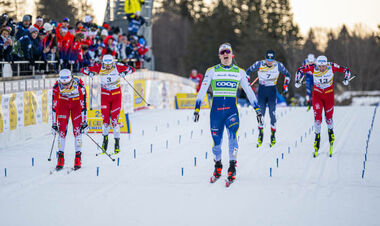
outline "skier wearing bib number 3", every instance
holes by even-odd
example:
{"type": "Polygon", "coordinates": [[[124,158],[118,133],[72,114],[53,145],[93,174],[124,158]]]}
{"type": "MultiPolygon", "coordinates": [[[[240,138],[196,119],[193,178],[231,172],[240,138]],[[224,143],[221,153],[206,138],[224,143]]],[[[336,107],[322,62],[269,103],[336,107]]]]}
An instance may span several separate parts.
{"type": "Polygon", "coordinates": [[[209,182],[213,183],[220,178],[222,170],[222,163],[221,159],[222,155],[222,150],[221,150],[224,127],[226,127],[228,133],[229,149],[229,154],[230,164],[228,170],[228,175],[226,183],[227,188],[236,178],[236,167],[238,147],[237,138],[236,134],[239,128],[239,113],[236,105],[237,97],[236,99],[237,90],[240,84],[246,93],[249,100],[256,112],[258,122],[260,123],[262,119],[261,111],[258,105],[256,97],[249,85],[245,71],[232,63],[233,54],[231,44],[225,43],[219,47],[219,56],[221,63],[208,69],[206,73],[196,100],[194,115],[194,120],[196,123],[199,119],[199,113],[202,102],[211,83],[213,94],[212,106],[210,114],[210,125],[211,133],[214,143],[212,150],[215,157],[215,169],[209,182]]]}
{"type": "Polygon", "coordinates": [[[330,157],[332,157],[332,146],[335,139],[333,128],[334,95],[333,82],[334,72],[341,72],[345,73],[343,84],[348,86],[351,73],[347,67],[341,66],[335,63],[328,62],[326,56],[318,56],[315,64],[306,65],[297,69],[296,76],[296,80],[295,87],[298,88],[301,86],[304,75],[310,71],[313,75],[313,84],[314,82],[312,97],[312,101],[314,113],[315,125],[315,133],[316,135],[314,145],[315,150],[314,157],[318,156],[318,152],[320,145],[320,136],[322,113],[324,107],[325,112],[325,116],[328,129],[329,140],[330,144],[330,157]]]}
{"type": "Polygon", "coordinates": [[[103,136],[103,142],[102,147],[106,152],[108,145],[108,138],[110,119],[112,124],[115,141],[115,149],[114,151],[117,155],[120,151],[120,127],[118,123],[118,120],[121,109],[121,104],[122,96],[120,84],[120,77],[124,77],[129,74],[133,73],[135,70],[133,67],[115,64],[112,55],[104,55],[102,61],[102,65],[97,65],[90,67],[86,68],[82,68],[81,72],[86,75],[90,76],[92,79],[95,74],[99,74],[101,83],[101,112],[103,120],[102,132],[103,136]]]}
{"type": "MultiPolygon", "coordinates": [[[[276,110],[277,90],[276,86],[278,78],[281,72],[285,77],[283,88],[283,92],[285,95],[288,91],[288,85],[290,81],[290,74],[281,62],[275,61],[275,52],[272,50],[268,50],[266,53],[266,60],[257,61],[251,66],[247,69],[247,74],[248,76],[253,72],[257,71],[259,82],[258,100],[260,108],[264,117],[265,116],[266,108],[268,104],[270,118],[271,130],[271,148],[276,142],[275,134],[276,132],[276,110]]],[[[259,124],[258,127],[259,131],[258,142],[257,147],[260,147],[263,141],[263,124],[259,124]]]]}

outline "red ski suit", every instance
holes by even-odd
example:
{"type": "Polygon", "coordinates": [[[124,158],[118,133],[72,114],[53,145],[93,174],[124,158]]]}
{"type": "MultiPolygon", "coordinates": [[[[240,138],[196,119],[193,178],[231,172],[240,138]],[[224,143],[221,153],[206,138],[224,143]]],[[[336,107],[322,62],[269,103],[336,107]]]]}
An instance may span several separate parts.
{"type": "MultiPolygon", "coordinates": [[[[120,72],[127,72],[128,75],[136,70],[133,67],[121,65],[115,65],[111,70],[107,70],[100,65],[96,65],[91,67],[81,69],[81,72],[87,76],[90,72],[96,73],[100,75],[101,85],[101,112],[103,119],[103,135],[108,135],[108,127],[110,123],[110,116],[111,118],[111,122],[114,129],[118,129],[118,120],[121,108],[121,103],[122,95],[120,85],[120,72]]],[[[114,133],[115,137],[118,138],[118,130],[114,133]]]]}
{"type": "Polygon", "coordinates": [[[350,71],[347,67],[341,66],[335,63],[328,63],[327,68],[324,72],[320,71],[315,64],[311,64],[298,68],[296,76],[296,80],[299,80],[307,72],[311,72],[313,75],[313,81],[314,83],[312,96],[313,102],[314,117],[315,119],[316,132],[319,134],[322,117],[322,112],[324,107],[326,122],[329,129],[333,128],[334,97],[333,78],[335,72],[341,72],[345,73],[345,78],[349,79],[350,75],[350,71]]]}
{"type": "Polygon", "coordinates": [[[84,84],[82,80],[76,77],[73,78],[73,83],[70,88],[65,88],[57,81],[53,87],[52,110],[53,123],[57,123],[59,131],[59,151],[64,151],[64,147],[65,139],[67,132],[67,127],[70,116],[72,120],[73,130],[74,136],[79,138],[75,140],[76,144],[76,151],[81,151],[81,137],[80,128],[82,123],[86,121],[86,90],[84,84]]]}

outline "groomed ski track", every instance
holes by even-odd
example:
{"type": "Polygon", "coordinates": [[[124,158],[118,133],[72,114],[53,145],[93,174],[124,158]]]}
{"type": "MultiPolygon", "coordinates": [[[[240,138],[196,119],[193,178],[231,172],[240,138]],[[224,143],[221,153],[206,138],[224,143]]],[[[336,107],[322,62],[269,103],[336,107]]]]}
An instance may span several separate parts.
{"type": "MultiPolygon", "coordinates": [[[[47,162],[52,140],[49,125],[35,126],[36,137],[26,137],[0,148],[0,225],[55,225],[191,225],[290,225],[342,225],[347,226],[368,225],[379,225],[380,193],[380,122],[378,113],[375,119],[368,149],[364,178],[362,176],[365,147],[375,107],[336,107],[334,113],[335,139],[333,158],[329,157],[327,129],[323,121],[321,137],[321,148],[317,158],[312,158],[314,137],[312,111],[307,112],[305,108],[281,108],[277,109],[277,144],[269,149],[269,117],[267,113],[263,145],[257,149],[257,124],[255,114],[251,108],[240,108],[239,150],[236,182],[226,189],[224,180],[227,174],[228,162],[227,138],[225,131],[223,146],[223,177],[214,184],[208,183],[213,170],[212,141],[209,128],[209,110],[201,110],[199,123],[192,122],[192,110],[144,110],[130,115],[132,130],[132,135],[121,134],[121,153],[113,157],[120,159],[120,165],[104,156],[95,156],[99,151],[89,138],[83,137],[82,169],[67,174],[65,170],[49,175],[56,163],[55,153],[51,162],[47,162]]],[[[71,128],[69,126],[65,154],[65,168],[71,168],[74,162],[74,141],[71,128]]],[[[103,137],[99,134],[88,134],[100,143],[103,137]]],[[[109,151],[113,149],[114,142],[112,133],[109,137],[109,151]]]]}

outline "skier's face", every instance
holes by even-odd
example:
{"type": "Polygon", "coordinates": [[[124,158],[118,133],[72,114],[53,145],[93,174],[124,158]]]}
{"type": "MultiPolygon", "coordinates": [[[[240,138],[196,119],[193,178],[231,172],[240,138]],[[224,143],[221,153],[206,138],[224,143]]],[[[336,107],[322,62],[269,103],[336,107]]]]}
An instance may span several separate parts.
{"type": "Polygon", "coordinates": [[[113,65],[111,64],[104,64],[104,68],[107,70],[111,70],[113,65]]]}
{"type": "Polygon", "coordinates": [[[266,64],[269,66],[271,66],[273,63],[273,59],[272,61],[266,60],[266,64]]]}
{"type": "Polygon", "coordinates": [[[327,65],[319,65],[318,67],[321,72],[323,72],[327,69],[327,65]]]}
{"type": "Polygon", "coordinates": [[[222,64],[225,65],[231,65],[232,63],[232,55],[233,55],[231,50],[229,49],[222,49],[219,53],[219,57],[221,61],[222,64]]]}

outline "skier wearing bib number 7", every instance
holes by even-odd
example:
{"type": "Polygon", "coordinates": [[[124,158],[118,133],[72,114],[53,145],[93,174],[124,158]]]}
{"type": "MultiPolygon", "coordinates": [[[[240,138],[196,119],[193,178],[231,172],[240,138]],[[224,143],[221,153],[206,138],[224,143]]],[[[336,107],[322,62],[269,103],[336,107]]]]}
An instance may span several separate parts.
{"type": "Polygon", "coordinates": [[[320,135],[322,114],[323,108],[325,111],[325,116],[328,129],[329,140],[330,144],[330,157],[332,157],[332,148],[335,138],[333,130],[333,121],[334,101],[334,97],[333,80],[335,72],[340,72],[345,73],[343,84],[347,86],[348,85],[351,74],[350,70],[347,67],[341,66],[335,63],[328,62],[326,56],[318,56],[315,64],[306,65],[297,69],[296,76],[296,80],[295,87],[298,88],[302,85],[302,81],[306,73],[311,72],[313,75],[313,84],[314,82],[312,97],[313,103],[315,131],[316,136],[315,138],[314,147],[315,151],[313,155],[315,158],[318,154],[318,151],[320,147],[320,135]]]}
{"type": "Polygon", "coordinates": [[[108,143],[108,138],[110,119],[111,117],[111,121],[115,140],[115,149],[114,151],[117,155],[120,151],[120,127],[118,123],[118,120],[121,109],[121,104],[122,96],[120,84],[120,77],[124,77],[129,74],[133,73],[135,70],[133,67],[115,64],[114,61],[113,56],[107,54],[103,56],[102,63],[101,65],[97,65],[90,67],[82,68],[81,71],[82,73],[91,77],[92,79],[95,74],[99,74],[101,83],[101,112],[103,120],[102,132],[103,136],[103,141],[102,148],[107,151],[108,143]]]}
{"type": "MultiPolygon", "coordinates": [[[[248,76],[253,72],[257,71],[259,81],[258,102],[263,115],[265,117],[266,107],[268,104],[270,118],[271,130],[271,148],[276,142],[275,134],[276,132],[276,111],[277,89],[276,87],[278,78],[281,72],[285,77],[283,88],[283,92],[285,95],[288,91],[288,85],[290,81],[290,74],[287,70],[282,63],[275,60],[275,52],[272,50],[268,50],[265,56],[265,60],[258,61],[248,68],[246,72],[248,76]]],[[[258,142],[257,147],[260,147],[263,141],[263,124],[259,124],[258,127],[259,131],[258,142]]]]}

